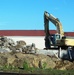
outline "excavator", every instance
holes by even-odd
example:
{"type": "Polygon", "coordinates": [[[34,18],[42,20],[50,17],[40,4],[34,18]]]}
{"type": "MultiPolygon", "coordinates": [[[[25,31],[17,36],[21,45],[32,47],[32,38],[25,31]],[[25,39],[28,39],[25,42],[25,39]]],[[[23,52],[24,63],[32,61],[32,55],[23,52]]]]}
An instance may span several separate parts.
{"type": "Polygon", "coordinates": [[[55,17],[51,14],[46,11],[44,13],[44,26],[45,30],[44,28],[45,34],[45,47],[46,49],[55,48],[57,49],[61,47],[63,49],[68,49],[68,47],[72,47],[70,48],[74,49],[74,38],[72,37],[68,37],[64,35],[64,33],[62,25],[58,18],[55,17]],[[57,29],[57,33],[53,34],[50,34],[49,27],[49,22],[52,22],[55,26],[57,29]]]}

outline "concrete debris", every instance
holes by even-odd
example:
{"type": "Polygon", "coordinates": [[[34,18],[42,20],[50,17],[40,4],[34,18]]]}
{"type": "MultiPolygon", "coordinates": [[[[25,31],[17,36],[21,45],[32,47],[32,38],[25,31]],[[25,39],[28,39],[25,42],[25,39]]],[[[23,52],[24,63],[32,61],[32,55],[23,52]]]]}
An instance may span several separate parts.
{"type": "Polygon", "coordinates": [[[13,53],[17,52],[30,53],[35,53],[35,48],[36,50],[35,45],[33,42],[31,45],[26,45],[26,42],[24,40],[20,40],[15,42],[11,39],[4,36],[0,36],[0,51],[1,53],[6,52],[15,52],[13,53]]]}

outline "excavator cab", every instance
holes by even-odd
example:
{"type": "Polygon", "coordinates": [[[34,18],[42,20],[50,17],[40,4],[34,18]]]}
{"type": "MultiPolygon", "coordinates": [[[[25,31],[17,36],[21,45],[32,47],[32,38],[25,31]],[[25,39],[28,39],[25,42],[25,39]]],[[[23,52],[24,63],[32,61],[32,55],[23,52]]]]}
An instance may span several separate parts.
{"type": "Polygon", "coordinates": [[[50,36],[46,37],[45,38],[45,45],[48,50],[49,48],[50,50],[51,46],[56,47],[59,43],[60,45],[61,35],[59,34],[51,34],[50,36]]]}
{"type": "Polygon", "coordinates": [[[58,44],[59,40],[61,40],[61,38],[60,34],[53,34],[55,35],[51,35],[51,41],[52,43],[50,44],[54,45],[58,44]]]}
{"type": "Polygon", "coordinates": [[[60,44],[60,41],[62,38],[60,34],[54,34],[55,36],[55,45],[60,44]]]}

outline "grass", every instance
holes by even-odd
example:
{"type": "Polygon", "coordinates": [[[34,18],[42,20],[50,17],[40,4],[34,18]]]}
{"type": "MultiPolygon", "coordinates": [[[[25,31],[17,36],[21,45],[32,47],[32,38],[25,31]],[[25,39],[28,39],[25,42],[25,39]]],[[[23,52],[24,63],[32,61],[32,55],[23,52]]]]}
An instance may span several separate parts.
{"type": "Polygon", "coordinates": [[[45,63],[43,64],[43,68],[39,68],[29,67],[28,63],[26,62],[23,63],[23,68],[22,69],[15,67],[11,65],[8,65],[0,66],[0,71],[7,72],[15,72],[19,73],[32,74],[44,74],[57,75],[74,75],[74,70],[58,70],[49,68],[47,69],[45,68],[47,64],[45,63]]]}

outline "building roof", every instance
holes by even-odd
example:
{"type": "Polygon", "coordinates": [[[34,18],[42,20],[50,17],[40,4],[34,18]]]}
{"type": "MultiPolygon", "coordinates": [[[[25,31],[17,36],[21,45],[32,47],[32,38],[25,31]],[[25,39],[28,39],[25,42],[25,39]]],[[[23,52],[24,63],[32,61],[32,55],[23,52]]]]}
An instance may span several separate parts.
{"type": "MultiPolygon", "coordinates": [[[[44,30],[0,30],[0,36],[45,36],[44,30]]],[[[74,36],[74,32],[65,32],[65,35],[68,36],[74,36]]],[[[55,34],[56,32],[56,30],[50,30],[50,31],[51,34],[55,34]]]]}

